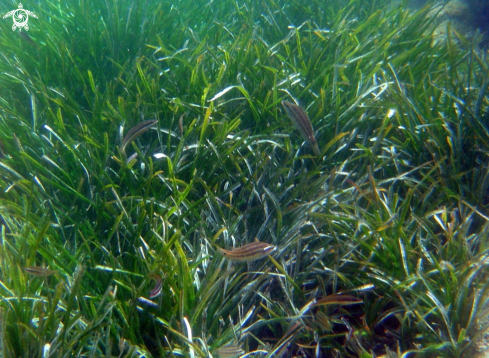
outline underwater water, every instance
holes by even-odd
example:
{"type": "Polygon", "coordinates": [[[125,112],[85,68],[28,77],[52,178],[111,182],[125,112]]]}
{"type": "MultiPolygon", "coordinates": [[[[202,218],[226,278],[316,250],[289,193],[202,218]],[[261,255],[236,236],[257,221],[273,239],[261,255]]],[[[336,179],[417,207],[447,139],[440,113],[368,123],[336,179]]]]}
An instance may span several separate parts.
{"type": "Polygon", "coordinates": [[[484,352],[484,335],[488,326],[489,204],[488,57],[481,31],[463,31],[445,2],[372,0],[353,1],[154,0],[49,0],[0,3],[0,276],[0,355],[6,357],[473,357],[484,352]]]}

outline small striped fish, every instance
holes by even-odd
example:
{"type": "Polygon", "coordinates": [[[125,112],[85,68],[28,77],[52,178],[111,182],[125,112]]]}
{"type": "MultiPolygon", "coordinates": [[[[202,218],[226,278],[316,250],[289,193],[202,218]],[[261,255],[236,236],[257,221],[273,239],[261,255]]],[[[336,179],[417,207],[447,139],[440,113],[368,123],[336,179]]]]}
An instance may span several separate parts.
{"type": "Polygon", "coordinates": [[[240,356],[246,352],[243,349],[238,346],[234,344],[230,344],[230,345],[225,346],[218,349],[217,352],[220,358],[236,358],[240,356]]]}
{"type": "Polygon", "coordinates": [[[162,291],[162,280],[160,276],[156,275],[154,275],[155,282],[155,286],[154,287],[151,291],[149,295],[149,299],[152,299],[160,295],[162,291]]]}
{"type": "Polygon", "coordinates": [[[127,134],[124,138],[121,143],[121,147],[120,148],[121,152],[125,153],[125,149],[135,138],[143,133],[152,127],[157,121],[155,118],[154,120],[150,120],[144,121],[131,128],[127,134]]]}
{"type": "Polygon", "coordinates": [[[316,141],[311,123],[309,118],[307,114],[303,108],[286,100],[282,100],[281,103],[287,114],[291,120],[294,126],[298,129],[305,140],[311,145],[316,156],[320,155],[319,147],[316,141]]]}
{"type": "Polygon", "coordinates": [[[228,259],[235,262],[249,262],[257,260],[269,255],[276,250],[276,246],[263,242],[257,241],[231,250],[227,250],[217,247],[218,252],[228,259]]]}
{"type": "Polygon", "coordinates": [[[54,270],[50,270],[44,267],[38,266],[31,266],[29,267],[24,267],[24,270],[28,273],[34,276],[41,277],[49,276],[54,274],[58,272],[54,270]]]}
{"type": "Polygon", "coordinates": [[[329,305],[347,305],[358,304],[363,303],[363,300],[359,298],[353,296],[336,294],[331,294],[333,295],[329,295],[317,300],[314,306],[329,305]]]}
{"type": "Polygon", "coordinates": [[[332,329],[333,325],[329,317],[324,314],[325,313],[319,311],[314,315],[313,315],[315,323],[317,324],[320,329],[324,332],[332,332],[332,329]]]}

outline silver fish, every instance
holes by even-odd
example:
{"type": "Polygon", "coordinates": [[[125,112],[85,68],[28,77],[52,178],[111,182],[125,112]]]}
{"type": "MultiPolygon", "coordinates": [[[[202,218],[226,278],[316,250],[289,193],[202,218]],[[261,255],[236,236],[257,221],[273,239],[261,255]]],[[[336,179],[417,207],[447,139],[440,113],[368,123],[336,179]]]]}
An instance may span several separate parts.
{"type": "Polygon", "coordinates": [[[316,141],[310,119],[304,109],[302,107],[282,99],[281,103],[284,109],[291,120],[294,126],[298,129],[305,140],[311,145],[316,156],[320,155],[320,151],[318,145],[316,141]]]}
{"type": "Polygon", "coordinates": [[[220,358],[236,358],[244,354],[245,352],[243,349],[238,346],[234,344],[230,344],[230,345],[225,346],[218,349],[217,352],[220,358]]]}
{"type": "Polygon", "coordinates": [[[276,250],[276,246],[263,242],[257,241],[231,250],[227,250],[217,247],[218,252],[225,257],[232,261],[237,262],[249,262],[257,260],[269,255],[276,250]]]}

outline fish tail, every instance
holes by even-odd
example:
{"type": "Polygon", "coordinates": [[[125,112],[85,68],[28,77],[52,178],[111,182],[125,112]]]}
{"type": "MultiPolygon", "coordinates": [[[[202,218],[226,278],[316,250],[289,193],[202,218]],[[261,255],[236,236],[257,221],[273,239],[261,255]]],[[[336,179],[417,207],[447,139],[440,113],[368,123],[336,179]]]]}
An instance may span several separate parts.
{"type": "Polygon", "coordinates": [[[317,143],[318,142],[313,143],[312,147],[313,151],[317,157],[318,156],[320,155],[320,151],[317,143]]]}

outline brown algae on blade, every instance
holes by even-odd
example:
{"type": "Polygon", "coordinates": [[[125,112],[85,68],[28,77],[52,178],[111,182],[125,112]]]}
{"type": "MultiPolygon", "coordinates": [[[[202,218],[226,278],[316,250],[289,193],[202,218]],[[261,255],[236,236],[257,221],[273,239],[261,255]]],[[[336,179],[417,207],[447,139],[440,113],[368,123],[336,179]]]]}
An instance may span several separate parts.
{"type": "Polygon", "coordinates": [[[263,242],[257,241],[231,250],[227,250],[217,247],[218,252],[222,255],[228,259],[232,261],[241,263],[254,261],[265,257],[269,255],[276,250],[276,246],[263,242]]]}
{"type": "Polygon", "coordinates": [[[152,119],[154,120],[150,120],[144,121],[135,126],[131,128],[127,134],[123,139],[121,143],[120,151],[125,154],[125,149],[135,138],[143,133],[152,127],[153,125],[157,123],[157,119],[152,119]]]}
{"type": "Polygon", "coordinates": [[[303,108],[293,103],[289,102],[285,100],[282,100],[281,103],[284,109],[291,120],[293,124],[299,131],[305,140],[311,145],[315,155],[319,156],[320,154],[319,148],[315,138],[311,122],[307,114],[303,108]]]}

